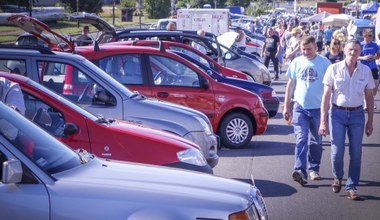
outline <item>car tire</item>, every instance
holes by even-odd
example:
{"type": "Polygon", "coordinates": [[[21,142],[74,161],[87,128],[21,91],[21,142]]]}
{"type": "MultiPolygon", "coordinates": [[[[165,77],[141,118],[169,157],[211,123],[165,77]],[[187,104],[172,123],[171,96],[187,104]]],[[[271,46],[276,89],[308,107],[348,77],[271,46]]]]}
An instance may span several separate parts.
{"type": "Polygon", "coordinates": [[[242,148],[249,144],[253,135],[253,127],[252,123],[250,119],[247,115],[240,113],[231,113],[224,118],[221,123],[219,131],[219,135],[221,139],[221,143],[224,147],[234,149],[242,148]]]}

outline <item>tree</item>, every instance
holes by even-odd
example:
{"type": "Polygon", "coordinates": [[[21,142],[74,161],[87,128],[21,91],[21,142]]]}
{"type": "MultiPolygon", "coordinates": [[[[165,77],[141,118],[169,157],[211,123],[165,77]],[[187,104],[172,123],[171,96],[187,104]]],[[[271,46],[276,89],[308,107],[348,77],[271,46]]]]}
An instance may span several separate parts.
{"type": "Polygon", "coordinates": [[[102,7],[103,5],[101,0],[66,0],[66,3],[68,8],[70,12],[77,12],[75,11],[81,12],[85,12],[99,14],[101,11],[102,13],[102,7]],[[77,7],[78,5],[78,9],[77,7]]]}
{"type": "Polygon", "coordinates": [[[170,0],[144,0],[144,11],[148,18],[155,19],[164,18],[169,16],[170,14],[170,0]]]}
{"type": "Polygon", "coordinates": [[[244,8],[247,8],[250,4],[250,0],[227,0],[225,4],[227,6],[240,6],[244,8]]]}

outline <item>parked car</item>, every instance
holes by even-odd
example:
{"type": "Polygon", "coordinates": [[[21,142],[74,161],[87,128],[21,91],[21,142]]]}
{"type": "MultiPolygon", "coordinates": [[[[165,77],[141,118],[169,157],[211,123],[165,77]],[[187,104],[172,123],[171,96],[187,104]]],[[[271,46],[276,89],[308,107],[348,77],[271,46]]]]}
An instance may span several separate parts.
{"type": "MultiPolygon", "coordinates": [[[[261,100],[257,95],[247,91],[230,85],[219,83],[188,61],[169,51],[148,47],[132,46],[123,46],[118,44],[110,45],[103,44],[96,48],[91,46],[83,47],[77,47],[75,53],[79,54],[94,63],[122,84],[133,90],[137,91],[145,96],[167,101],[193,108],[202,112],[209,118],[214,130],[220,137],[222,145],[229,148],[240,148],[245,146],[250,142],[253,135],[259,135],[264,133],[267,127],[268,113],[261,100]]],[[[65,82],[70,82],[69,78],[65,77],[65,82]]]]}
{"type": "Polygon", "coordinates": [[[100,159],[84,150],[73,151],[12,109],[0,102],[0,211],[2,219],[74,220],[85,219],[99,220],[110,219],[144,219],[167,220],[220,219],[240,219],[244,220],[259,219],[268,219],[268,215],[264,200],[258,188],[254,186],[243,182],[195,172],[184,171],[176,169],[126,162],[119,162],[100,159]],[[31,145],[31,155],[25,152],[25,142],[31,145]]]}
{"type": "Polygon", "coordinates": [[[218,143],[219,138],[214,133],[210,122],[206,115],[193,109],[167,102],[149,99],[128,89],[88,60],[81,56],[64,52],[54,52],[45,48],[10,46],[1,45],[0,48],[0,71],[13,72],[18,69],[20,74],[26,76],[74,102],[86,110],[96,115],[101,114],[107,117],[129,121],[172,133],[196,143],[201,149],[210,166],[213,167],[218,163],[219,158],[217,154],[218,143]],[[67,80],[65,76],[70,76],[67,80]]]}
{"type": "Polygon", "coordinates": [[[220,74],[216,71],[194,57],[181,51],[175,51],[176,54],[186,59],[194,64],[200,68],[218,82],[236,86],[247,90],[258,95],[262,99],[264,106],[267,110],[270,118],[274,117],[278,111],[280,102],[278,98],[275,94],[274,88],[261,84],[244,80],[240,80],[236,78],[228,77],[224,76],[220,74]]]}
{"type": "Polygon", "coordinates": [[[114,42],[109,44],[129,45],[136,46],[147,46],[159,48],[160,43],[166,49],[171,50],[175,50],[182,51],[187,54],[197,59],[214,70],[226,76],[247,80],[254,81],[253,78],[248,75],[241,72],[225,66],[221,65],[210,57],[202,53],[202,52],[187,44],[171,41],[144,40],[138,40],[134,41],[128,41],[114,42]]]}
{"type": "Polygon", "coordinates": [[[212,169],[207,163],[199,147],[192,142],[170,133],[155,129],[150,128],[134,123],[113,119],[104,118],[103,116],[95,116],[36,82],[26,77],[16,74],[12,74],[0,72],[0,76],[19,84],[22,90],[26,109],[26,117],[57,138],[72,148],[75,149],[81,148],[102,158],[167,166],[199,171],[208,173],[212,173],[212,169]]]}
{"type": "Polygon", "coordinates": [[[193,42],[205,48],[207,55],[221,63],[225,66],[242,72],[252,77],[256,82],[271,86],[271,78],[269,70],[260,62],[260,58],[252,54],[246,53],[238,49],[231,45],[229,49],[213,39],[215,37],[210,33],[206,33],[206,37],[203,37],[196,34],[196,31],[173,31],[144,29],[115,29],[104,20],[95,15],[89,14],[76,14],[74,15],[69,15],[70,19],[74,19],[81,22],[93,25],[97,28],[101,35],[97,37],[99,44],[110,42],[132,40],[140,39],[141,40],[156,39],[176,41],[182,43],[186,39],[193,43],[193,42]]]}

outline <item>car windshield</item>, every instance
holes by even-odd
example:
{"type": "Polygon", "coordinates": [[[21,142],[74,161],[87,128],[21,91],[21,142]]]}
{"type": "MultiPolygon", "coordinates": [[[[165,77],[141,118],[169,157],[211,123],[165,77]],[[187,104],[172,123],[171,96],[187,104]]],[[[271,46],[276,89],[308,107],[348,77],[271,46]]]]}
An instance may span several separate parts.
{"type": "Polygon", "coordinates": [[[25,118],[20,114],[14,110],[6,106],[2,103],[0,103],[0,135],[7,139],[16,147],[40,167],[48,173],[52,174],[64,171],[80,165],[81,161],[78,155],[56,139],[25,118]]]}

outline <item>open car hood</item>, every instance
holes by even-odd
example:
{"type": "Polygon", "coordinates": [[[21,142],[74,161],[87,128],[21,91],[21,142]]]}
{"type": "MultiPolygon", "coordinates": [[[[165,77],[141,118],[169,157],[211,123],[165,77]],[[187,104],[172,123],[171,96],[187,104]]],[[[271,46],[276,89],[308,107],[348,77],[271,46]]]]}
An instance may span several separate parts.
{"type": "Polygon", "coordinates": [[[25,15],[17,14],[19,15],[12,15],[7,18],[8,23],[14,25],[31,34],[41,40],[49,46],[52,50],[65,51],[74,51],[74,44],[68,39],[62,35],[53,31],[44,23],[40,21],[35,18],[25,15]]]}
{"type": "Polygon", "coordinates": [[[101,31],[105,33],[109,33],[110,34],[115,32],[115,30],[114,26],[107,22],[107,21],[96,15],[84,12],[80,13],[74,13],[67,15],[68,19],[71,20],[76,20],[81,23],[88,24],[93,26],[99,31],[101,31]]]}
{"type": "Polygon", "coordinates": [[[217,41],[221,44],[228,48],[232,48],[231,47],[235,42],[236,39],[239,34],[236,32],[227,32],[217,37],[217,41]]]}

